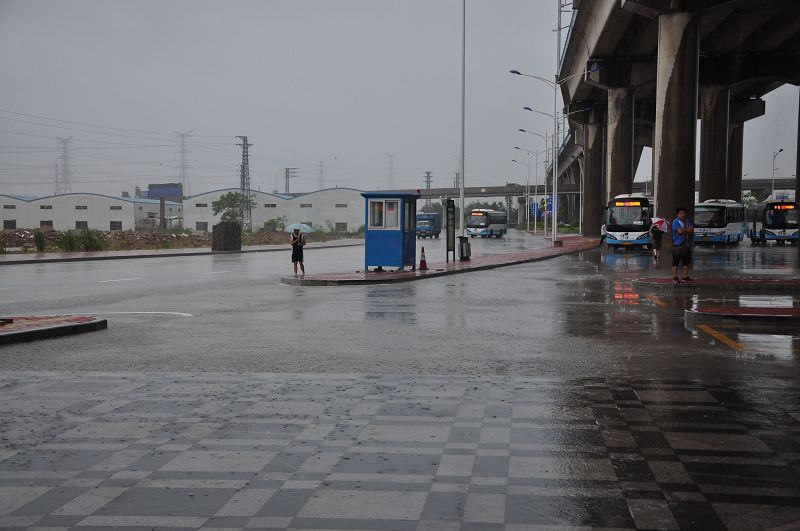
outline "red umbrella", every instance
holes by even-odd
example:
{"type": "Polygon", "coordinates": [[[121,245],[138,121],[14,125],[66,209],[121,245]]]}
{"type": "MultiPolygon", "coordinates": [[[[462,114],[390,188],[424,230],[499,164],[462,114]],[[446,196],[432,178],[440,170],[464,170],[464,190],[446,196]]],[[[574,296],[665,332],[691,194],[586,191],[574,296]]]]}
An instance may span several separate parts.
{"type": "Polygon", "coordinates": [[[661,217],[653,217],[652,220],[652,224],[662,232],[669,232],[670,228],[670,224],[665,218],[661,217]]]}

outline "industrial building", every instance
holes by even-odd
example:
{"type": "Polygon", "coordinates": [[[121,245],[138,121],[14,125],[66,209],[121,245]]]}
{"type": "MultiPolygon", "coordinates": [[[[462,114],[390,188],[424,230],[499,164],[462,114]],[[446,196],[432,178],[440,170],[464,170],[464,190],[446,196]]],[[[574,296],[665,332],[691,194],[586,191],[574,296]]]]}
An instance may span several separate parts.
{"type": "MultiPolygon", "coordinates": [[[[263,228],[268,221],[284,217],[287,224],[296,223],[304,223],[316,228],[341,232],[355,231],[364,224],[364,199],[361,195],[361,191],[348,188],[332,188],[309,193],[294,195],[278,195],[255,191],[250,192],[256,204],[252,212],[252,226],[254,231],[263,228]]],[[[219,223],[219,216],[214,216],[211,204],[223,195],[230,192],[239,192],[238,187],[212,191],[186,198],[183,204],[184,227],[196,231],[210,231],[215,223],[219,223]]]]}
{"type": "MultiPolygon", "coordinates": [[[[160,215],[160,201],[156,199],[114,197],[90,193],[70,193],[46,197],[35,197],[0,195],[0,218],[3,230],[46,228],[60,231],[86,228],[105,231],[116,230],[137,230],[158,228],[160,215]]],[[[183,215],[183,207],[181,203],[166,201],[164,216],[177,226],[183,215]]]]}
{"type": "MultiPolygon", "coordinates": [[[[97,230],[146,230],[159,228],[160,204],[159,199],[116,197],[90,193],[70,193],[44,197],[0,195],[0,218],[3,230],[46,228],[60,231],[86,228],[97,230]]],[[[304,194],[284,195],[252,191],[255,206],[252,212],[252,226],[255,231],[261,229],[271,220],[284,218],[286,223],[305,223],[315,228],[336,232],[357,231],[364,223],[364,200],[359,190],[347,188],[332,188],[304,194]]],[[[239,192],[238,187],[212,191],[186,198],[183,203],[165,201],[165,216],[168,227],[182,226],[194,231],[210,231],[220,218],[213,214],[212,203],[228,192],[239,192]]]]}

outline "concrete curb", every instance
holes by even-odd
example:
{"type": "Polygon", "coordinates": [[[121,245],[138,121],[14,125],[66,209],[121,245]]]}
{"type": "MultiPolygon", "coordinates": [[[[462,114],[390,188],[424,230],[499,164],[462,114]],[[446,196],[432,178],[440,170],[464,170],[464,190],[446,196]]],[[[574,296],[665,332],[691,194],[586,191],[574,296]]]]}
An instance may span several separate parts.
{"type": "MultiPolygon", "coordinates": [[[[391,284],[416,281],[445,276],[486,270],[535,262],[588,250],[599,246],[599,241],[593,241],[582,245],[561,247],[558,253],[518,259],[512,259],[508,262],[496,263],[490,263],[457,269],[443,270],[436,270],[437,264],[430,265],[431,269],[426,272],[417,271],[408,273],[402,276],[393,276],[395,273],[386,273],[386,278],[340,279],[328,279],[293,277],[281,277],[281,283],[298,286],[341,286],[391,284]]],[[[519,254],[529,254],[527,253],[515,253],[519,254]]]]}
{"type": "Polygon", "coordinates": [[[96,318],[90,322],[76,323],[68,323],[57,325],[35,328],[13,332],[0,334],[0,345],[7,345],[18,343],[57,337],[105,329],[107,328],[107,319],[102,319],[96,318]]]}
{"type": "MultiPolygon", "coordinates": [[[[34,258],[23,260],[4,260],[0,259],[0,266],[24,265],[28,264],[49,263],[59,263],[72,262],[151,258],[168,258],[194,256],[262,253],[267,252],[291,251],[287,247],[274,247],[276,248],[252,249],[244,249],[240,251],[219,251],[203,250],[184,252],[153,253],[149,254],[131,255],[106,255],[84,256],[61,256],[38,258],[34,258]]],[[[332,245],[324,245],[314,246],[310,244],[305,249],[309,251],[320,249],[340,248],[361,246],[365,243],[348,243],[350,244],[332,245]]]]}

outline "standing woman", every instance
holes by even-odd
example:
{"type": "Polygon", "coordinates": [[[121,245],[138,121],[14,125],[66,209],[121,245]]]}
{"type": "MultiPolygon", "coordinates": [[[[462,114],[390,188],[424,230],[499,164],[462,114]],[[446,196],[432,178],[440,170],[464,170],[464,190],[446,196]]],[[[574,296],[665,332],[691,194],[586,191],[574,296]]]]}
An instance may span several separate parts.
{"type": "Polygon", "coordinates": [[[301,234],[299,229],[295,228],[290,236],[289,242],[292,247],[292,260],[294,268],[294,276],[297,276],[298,263],[303,277],[305,273],[303,259],[303,247],[305,244],[305,237],[301,234]]]}
{"type": "Polygon", "coordinates": [[[652,224],[650,229],[651,237],[651,244],[653,252],[653,258],[654,262],[658,262],[660,258],[660,253],[662,245],[663,232],[654,224],[652,224]]]}

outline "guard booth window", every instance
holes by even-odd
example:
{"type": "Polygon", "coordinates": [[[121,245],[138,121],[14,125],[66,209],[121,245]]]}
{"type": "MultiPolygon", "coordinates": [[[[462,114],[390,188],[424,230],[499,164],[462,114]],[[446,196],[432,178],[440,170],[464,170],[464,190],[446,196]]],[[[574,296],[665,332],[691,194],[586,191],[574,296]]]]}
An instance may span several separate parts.
{"type": "Polygon", "coordinates": [[[369,229],[397,229],[399,226],[399,200],[371,200],[369,204],[370,208],[369,229]]]}

